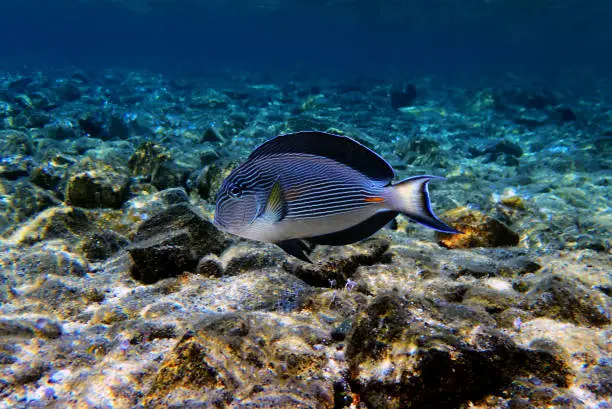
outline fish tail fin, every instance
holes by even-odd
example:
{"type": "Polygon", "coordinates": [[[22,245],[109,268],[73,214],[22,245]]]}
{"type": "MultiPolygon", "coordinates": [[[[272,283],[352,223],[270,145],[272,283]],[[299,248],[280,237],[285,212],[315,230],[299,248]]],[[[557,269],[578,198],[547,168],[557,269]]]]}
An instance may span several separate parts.
{"type": "Polygon", "coordinates": [[[393,209],[402,213],[411,219],[417,222],[435,230],[447,233],[455,234],[461,232],[449,226],[437,218],[432,209],[428,189],[428,183],[433,179],[443,179],[445,178],[434,176],[423,175],[409,178],[391,186],[393,192],[391,203],[393,209]]]}

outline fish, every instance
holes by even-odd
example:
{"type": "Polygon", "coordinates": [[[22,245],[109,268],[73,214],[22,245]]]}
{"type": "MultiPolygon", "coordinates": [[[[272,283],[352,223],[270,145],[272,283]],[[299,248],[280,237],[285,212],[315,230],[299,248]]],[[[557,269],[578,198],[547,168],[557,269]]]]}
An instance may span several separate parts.
{"type": "Polygon", "coordinates": [[[214,223],[220,230],[248,239],[275,244],[289,254],[305,262],[312,262],[309,257],[315,245],[341,246],[357,242],[372,235],[384,227],[392,224],[399,213],[431,229],[450,234],[461,233],[437,218],[432,209],[428,187],[429,182],[443,177],[427,175],[413,176],[393,184],[395,173],[391,165],[375,152],[350,137],[317,131],[302,131],[277,136],[260,145],[224,179],[216,196],[214,223]]]}

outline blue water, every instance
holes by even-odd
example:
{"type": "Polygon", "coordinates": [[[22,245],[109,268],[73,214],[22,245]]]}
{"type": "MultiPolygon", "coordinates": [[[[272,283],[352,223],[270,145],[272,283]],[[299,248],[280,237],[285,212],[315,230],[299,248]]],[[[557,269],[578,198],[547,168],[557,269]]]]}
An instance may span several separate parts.
{"type": "Polygon", "coordinates": [[[582,1],[578,0],[546,1],[475,0],[463,1],[438,0],[396,1],[323,0],[207,1],[130,0],[123,2],[97,0],[31,1],[2,2],[0,6],[0,65],[20,68],[24,66],[43,68],[76,65],[87,68],[118,67],[185,73],[228,68],[255,69],[271,73],[299,72],[332,75],[436,75],[451,81],[459,80],[476,81],[483,76],[501,78],[509,72],[539,80],[562,82],[572,77],[577,81],[595,76],[607,76],[612,70],[612,34],[608,25],[612,18],[612,3],[601,0],[582,1]]]}

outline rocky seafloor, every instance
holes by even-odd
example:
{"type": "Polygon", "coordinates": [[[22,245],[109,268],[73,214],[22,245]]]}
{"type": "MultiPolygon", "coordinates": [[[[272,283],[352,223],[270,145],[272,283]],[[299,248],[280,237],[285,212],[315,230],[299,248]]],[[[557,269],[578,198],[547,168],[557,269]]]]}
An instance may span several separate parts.
{"type": "Polygon", "coordinates": [[[610,185],[612,181],[612,101],[604,96],[551,89],[520,82],[465,88],[449,86],[430,78],[417,79],[410,85],[363,77],[337,81],[279,81],[256,74],[220,72],[205,78],[172,79],[157,74],[116,71],[88,72],[75,69],[50,72],[0,72],[0,408],[612,408],[612,278],[610,185]],[[271,245],[243,240],[220,233],[211,223],[215,192],[224,176],[260,142],[279,134],[308,128],[350,135],[388,158],[400,177],[424,173],[447,176],[430,187],[435,210],[446,221],[466,234],[444,237],[400,217],[398,230],[385,229],[363,242],[341,247],[319,246],[312,255],[315,264],[304,264],[271,245]]]}

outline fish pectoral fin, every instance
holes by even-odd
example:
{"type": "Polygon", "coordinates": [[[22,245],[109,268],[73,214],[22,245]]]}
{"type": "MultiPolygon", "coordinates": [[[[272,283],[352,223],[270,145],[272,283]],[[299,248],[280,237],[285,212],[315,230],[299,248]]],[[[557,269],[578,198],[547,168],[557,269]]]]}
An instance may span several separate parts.
{"type": "Polygon", "coordinates": [[[275,222],[282,220],[286,214],[286,207],[281,186],[279,180],[277,179],[272,188],[269,195],[264,209],[263,216],[270,221],[275,222]]]}
{"type": "Polygon", "coordinates": [[[305,241],[297,239],[292,239],[274,243],[287,253],[305,262],[312,263],[312,261],[308,258],[307,254],[311,254],[312,250],[305,241]]]}

